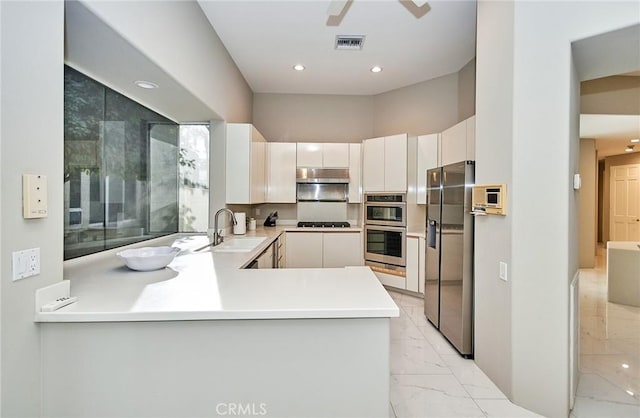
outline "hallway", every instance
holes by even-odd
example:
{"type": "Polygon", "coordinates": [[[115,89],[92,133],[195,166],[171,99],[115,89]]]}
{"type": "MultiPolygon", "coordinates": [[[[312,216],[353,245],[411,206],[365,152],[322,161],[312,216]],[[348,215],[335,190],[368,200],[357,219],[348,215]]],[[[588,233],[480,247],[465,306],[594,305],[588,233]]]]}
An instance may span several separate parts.
{"type": "Polygon", "coordinates": [[[606,249],[599,245],[597,252],[595,269],[581,269],[580,274],[580,375],[578,383],[577,395],[573,413],[577,418],[592,417],[640,417],[640,308],[607,302],[606,249]]]}

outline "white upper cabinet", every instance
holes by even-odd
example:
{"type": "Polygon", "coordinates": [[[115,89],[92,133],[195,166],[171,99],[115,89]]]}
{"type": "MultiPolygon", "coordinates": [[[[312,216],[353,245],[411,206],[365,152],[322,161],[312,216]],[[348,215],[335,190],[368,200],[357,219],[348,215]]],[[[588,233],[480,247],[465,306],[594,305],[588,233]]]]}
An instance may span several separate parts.
{"type": "Polygon", "coordinates": [[[297,143],[297,167],[307,168],[308,167],[333,168],[345,168],[349,167],[349,143],[297,143]]]}
{"type": "Polygon", "coordinates": [[[362,157],[361,152],[362,145],[358,143],[349,144],[349,192],[348,203],[362,203],[361,161],[362,157]]]}
{"type": "Polygon", "coordinates": [[[440,157],[439,150],[440,134],[431,134],[427,135],[418,136],[417,141],[417,165],[416,176],[417,174],[416,184],[417,204],[426,204],[426,171],[440,166],[440,157]]]}
{"type": "Polygon", "coordinates": [[[362,169],[363,181],[363,188],[365,192],[381,192],[385,191],[385,175],[384,171],[385,159],[385,138],[383,137],[363,140],[363,165],[362,169]]]}
{"type": "Polygon", "coordinates": [[[407,134],[401,134],[385,137],[385,161],[384,165],[385,185],[385,191],[392,192],[407,192],[407,134]]]}
{"type": "Polygon", "coordinates": [[[227,124],[226,147],[226,204],[251,204],[264,203],[266,194],[265,175],[266,142],[264,138],[251,124],[227,124]]]}
{"type": "Polygon", "coordinates": [[[398,135],[369,139],[363,141],[363,188],[365,192],[407,192],[407,134],[400,134],[398,135]]]}
{"type": "Polygon", "coordinates": [[[441,141],[441,164],[442,166],[467,160],[475,160],[475,115],[470,118],[465,120],[442,132],[441,141]]]}
{"type": "Polygon", "coordinates": [[[296,143],[273,143],[267,143],[267,192],[266,201],[270,203],[296,203],[296,143]]]}
{"type": "Polygon", "coordinates": [[[297,167],[323,167],[323,159],[322,144],[318,143],[297,143],[297,167]]]}
{"type": "Polygon", "coordinates": [[[328,168],[342,168],[349,167],[349,143],[323,143],[323,167],[328,168]]]}

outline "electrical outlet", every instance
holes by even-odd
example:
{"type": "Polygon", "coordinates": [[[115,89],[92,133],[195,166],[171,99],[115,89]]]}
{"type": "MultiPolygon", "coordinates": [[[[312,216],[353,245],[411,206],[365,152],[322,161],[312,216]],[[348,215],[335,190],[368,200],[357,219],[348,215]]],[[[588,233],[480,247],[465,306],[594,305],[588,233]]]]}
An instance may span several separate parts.
{"type": "Polygon", "coordinates": [[[32,249],[17,251],[12,253],[12,280],[15,281],[40,274],[40,248],[34,248],[32,249]]]}

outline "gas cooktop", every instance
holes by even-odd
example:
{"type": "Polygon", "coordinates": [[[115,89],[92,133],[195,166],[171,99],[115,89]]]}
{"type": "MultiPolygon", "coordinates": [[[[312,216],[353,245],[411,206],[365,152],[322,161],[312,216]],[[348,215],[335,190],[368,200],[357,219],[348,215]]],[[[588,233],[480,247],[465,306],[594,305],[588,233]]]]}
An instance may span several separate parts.
{"type": "Polygon", "coordinates": [[[323,228],[346,228],[350,227],[350,222],[343,222],[339,221],[335,222],[328,221],[320,222],[308,222],[298,222],[297,226],[300,227],[323,228]]]}

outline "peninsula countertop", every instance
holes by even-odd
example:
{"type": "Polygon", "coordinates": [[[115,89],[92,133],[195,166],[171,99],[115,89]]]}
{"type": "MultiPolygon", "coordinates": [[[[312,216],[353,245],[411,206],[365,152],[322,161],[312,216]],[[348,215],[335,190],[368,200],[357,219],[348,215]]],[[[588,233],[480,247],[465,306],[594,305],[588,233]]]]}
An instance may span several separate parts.
{"type": "Polygon", "coordinates": [[[298,228],[276,227],[250,231],[246,236],[267,238],[251,251],[242,253],[212,252],[210,248],[197,252],[193,250],[207,244],[208,236],[178,234],[137,244],[131,247],[162,245],[174,245],[184,250],[164,269],[147,272],[130,271],[115,255],[121,248],[65,262],[65,279],[70,280],[71,296],[78,296],[77,302],[53,312],[36,312],[36,322],[100,322],[241,319],[354,318],[396,317],[400,314],[398,308],[368,267],[352,267],[329,269],[242,269],[265,250],[283,232],[298,228]]]}

